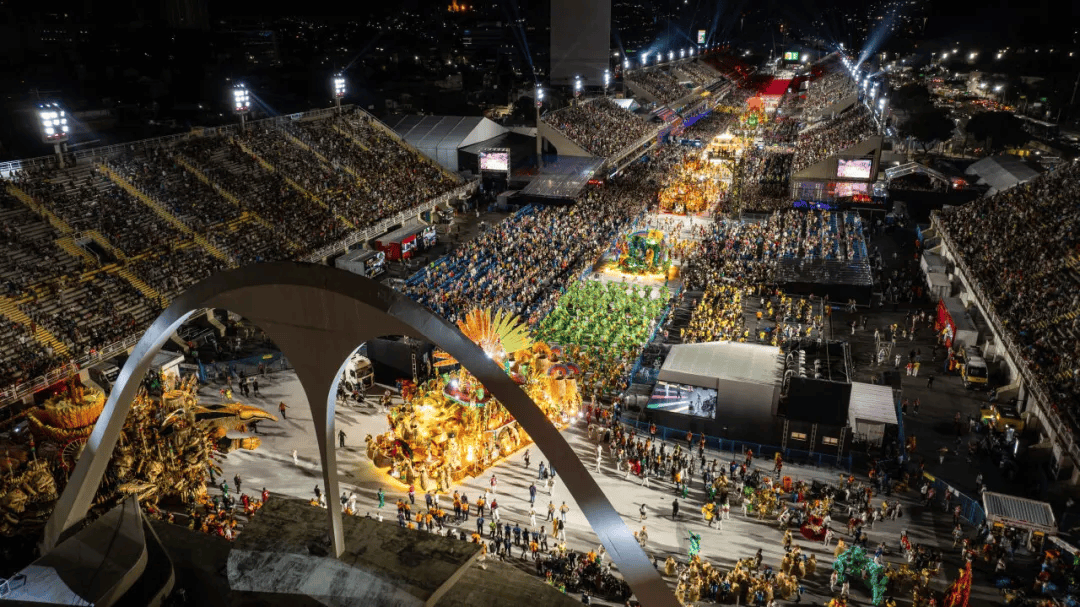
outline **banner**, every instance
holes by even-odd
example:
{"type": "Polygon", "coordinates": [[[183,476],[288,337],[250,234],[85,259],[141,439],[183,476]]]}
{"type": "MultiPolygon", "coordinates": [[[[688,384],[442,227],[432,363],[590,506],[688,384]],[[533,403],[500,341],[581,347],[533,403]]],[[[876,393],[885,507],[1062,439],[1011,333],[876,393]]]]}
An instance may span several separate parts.
{"type": "Polygon", "coordinates": [[[698,30],[697,35],[697,44],[705,44],[706,38],[706,31],[704,30],[698,30]]]}

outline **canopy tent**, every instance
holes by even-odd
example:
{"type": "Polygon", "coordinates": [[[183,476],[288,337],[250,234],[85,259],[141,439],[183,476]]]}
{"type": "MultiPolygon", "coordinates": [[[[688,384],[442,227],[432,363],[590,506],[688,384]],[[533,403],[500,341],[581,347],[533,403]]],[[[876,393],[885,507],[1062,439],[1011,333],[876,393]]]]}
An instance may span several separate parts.
{"type": "Polygon", "coordinates": [[[852,382],[851,387],[850,402],[848,410],[848,423],[854,431],[856,436],[872,444],[880,445],[884,437],[885,425],[890,424],[894,425],[898,424],[896,401],[892,387],[887,385],[878,385],[859,382],[852,382]]]}
{"type": "Polygon", "coordinates": [[[1038,176],[1039,172],[1035,170],[1014,156],[1006,155],[1000,155],[985,158],[974,163],[964,172],[969,175],[977,175],[979,179],[978,184],[990,185],[989,195],[1008,189],[1038,176]]]}
{"type": "Polygon", "coordinates": [[[996,523],[1001,523],[1007,526],[1053,535],[1057,533],[1057,524],[1051,507],[1048,503],[1005,494],[986,491],[983,495],[983,504],[987,519],[996,523]]]}
{"type": "Polygon", "coordinates": [[[458,149],[491,139],[509,130],[484,117],[403,115],[390,117],[386,122],[401,138],[424,154],[433,159],[452,173],[458,173],[458,149]]]}
{"type": "Polygon", "coordinates": [[[602,158],[590,157],[560,156],[554,161],[546,161],[543,167],[539,170],[539,174],[534,175],[522,191],[522,195],[549,198],[557,198],[572,199],[577,198],[588,183],[596,174],[606,161],[602,158]]]}

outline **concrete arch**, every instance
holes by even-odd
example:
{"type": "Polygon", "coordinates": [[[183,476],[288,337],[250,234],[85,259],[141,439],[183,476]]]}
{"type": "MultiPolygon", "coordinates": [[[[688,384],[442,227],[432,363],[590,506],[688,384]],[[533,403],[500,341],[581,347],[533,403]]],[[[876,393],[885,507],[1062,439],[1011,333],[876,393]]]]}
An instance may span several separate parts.
{"type": "MultiPolygon", "coordinates": [[[[211,276],[177,297],[148,329],[121,370],[114,388],[45,529],[44,547],[53,548],[62,532],[79,521],[88,512],[140,383],[150,365],[154,354],[196,309],[223,308],[238,313],[260,326],[292,362],[311,407],[327,496],[339,495],[334,438],[335,393],[331,389],[342,365],[358,344],[379,335],[397,334],[429,340],[455,357],[509,410],[556,468],[592,527],[640,601],[647,606],[675,607],[678,602],[594,480],[558,431],[551,425],[536,404],[494,363],[452,324],[396,291],[373,280],[328,266],[281,262],[243,267],[211,276]]],[[[337,556],[345,550],[340,508],[327,508],[332,543],[337,556]]]]}

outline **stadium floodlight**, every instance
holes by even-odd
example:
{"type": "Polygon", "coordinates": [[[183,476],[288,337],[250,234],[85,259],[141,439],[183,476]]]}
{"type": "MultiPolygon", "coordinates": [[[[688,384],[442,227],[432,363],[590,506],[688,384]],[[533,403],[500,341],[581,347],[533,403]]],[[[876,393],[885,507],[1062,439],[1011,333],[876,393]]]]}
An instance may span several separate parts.
{"type": "Polygon", "coordinates": [[[57,147],[68,140],[70,130],[66,113],[56,102],[48,102],[39,104],[37,112],[42,131],[43,142],[50,144],[55,144],[57,147]]]}
{"type": "Polygon", "coordinates": [[[346,86],[346,80],[342,74],[338,73],[332,77],[332,83],[335,107],[340,110],[341,102],[342,98],[345,96],[346,86]]]}
{"type": "Polygon", "coordinates": [[[241,128],[245,128],[246,116],[250,111],[250,93],[244,84],[238,83],[232,88],[233,102],[233,112],[239,116],[241,121],[241,128]]]}
{"type": "Polygon", "coordinates": [[[668,58],[669,61],[672,61],[674,58],[674,51],[669,51],[668,58]]]}
{"type": "Polygon", "coordinates": [[[536,147],[537,167],[543,166],[542,147],[542,138],[539,130],[541,123],[541,119],[540,115],[543,102],[544,92],[541,84],[537,82],[535,92],[536,122],[537,129],[536,140],[536,147]]]}
{"type": "Polygon", "coordinates": [[[544,92],[542,87],[538,84],[536,87],[536,102],[537,108],[541,107],[543,103],[544,92]]]}
{"type": "Polygon", "coordinates": [[[994,87],[994,92],[1001,92],[1002,88],[1003,90],[1003,85],[1001,84],[999,84],[994,87]]]}
{"type": "Polygon", "coordinates": [[[583,87],[583,83],[580,75],[576,75],[574,83],[574,93],[575,97],[580,97],[583,87]]]}
{"type": "Polygon", "coordinates": [[[696,49],[695,48],[691,48],[690,51],[690,56],[694,56],[695,54],[696,49]]]}
{"type": "Polygon", "coordinates": [[[685,49],[680,49],[679,53],[680,59],[685,58],[685,49]]]}
{"type": "Polygon", "coordinates": [[[631,65],[631,63],[629,59],[625,59],[623,63],[623,67],[625,71],[626,70],[630,69],[631,65]]]}
{"type": "Polygon", "coordinates": [[[611,74],[609,69],[605,69],[604,74],[604,82],[605,96],[609,86],[611,78],[611,74]]]}

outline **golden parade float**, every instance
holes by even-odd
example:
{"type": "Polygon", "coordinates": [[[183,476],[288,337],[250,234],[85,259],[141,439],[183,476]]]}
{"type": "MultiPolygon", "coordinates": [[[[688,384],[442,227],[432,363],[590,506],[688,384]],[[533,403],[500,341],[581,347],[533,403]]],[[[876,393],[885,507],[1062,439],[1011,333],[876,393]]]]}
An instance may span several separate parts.
{"type": "MultiPolygon", "coordinates": [[[[151,397],[144,388],[137,393],[93,504],[105,510],[132,494],[145,506],[157,506],[161,500],[190,504],[205,500],[205,477],[211,468],[220,471],[214,461],[215,454],[240,448],[255,449],[260,443],[258,438],[229,439],[228,430],[245,431],[247,422],[276,418],[263,410],[238,403],[200,405],[194,375],[182,381],[168,375],[162,378],[163,393],[160,398],[151,397]]],[[[34,533],[46,522],[104,407],[106,398],[100,390],[80,385],[73,379],[59,392],[48,398],[41,406],[30,409],[24,414],[28,433],[8,432],[9,438],[0,440],[0,536],[34,533]]],[[[16,417],[16,428],[23,422],[16,417]]]]}
{"type": "Polygon", "coordinates": [[[659,205],[662,212],[680,215],[694,214],[707,211],[723,198],[733,174],[730,162],[724,162],[720,159],[710,160],[702,154],[684,157],[683,161],[676,167],[659,193],[659,205]]]}
{"type": "MultiPolygon", "coordinates": [[[[421,491],[443,491],[466,477],[479,475],[486,469],[530,442],[530,438],[498,400],[485,390],[478,380],[446,352],[436,352],[436,368],[445,371],[417,387],[402,404],[392,408],[387,416],[389,431],[374,437],[367,436],[367,454],[376,467],[387,469],[390,476],[405,485],[416,485],[421,491]]],[[[557,428],[565,428],[577,414],[581,404],[577,383],[579,371],[575,365],[562,361],[560,350],[535,341],[518,317],[500,311],[473,309],[457,324],[465,335],[484,350],[534,401],[557,428]]]]}

